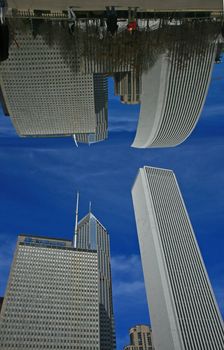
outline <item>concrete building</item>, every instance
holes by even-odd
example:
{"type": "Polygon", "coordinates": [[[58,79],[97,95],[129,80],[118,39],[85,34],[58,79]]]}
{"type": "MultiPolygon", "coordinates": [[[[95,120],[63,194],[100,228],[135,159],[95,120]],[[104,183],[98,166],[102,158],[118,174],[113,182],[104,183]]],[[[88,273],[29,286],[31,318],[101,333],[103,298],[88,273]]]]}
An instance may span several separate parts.
{"type": "Polygon", "coordinates": [[[173,147],[183,142],[191,133],[195,127],[198,121],[204,105],[210,83],[216,52],[216,44],[214,40],[205,44],[203,34],[198,45],[189,45],[186,44],[185,47],[177,42],[170,51],[170,54],[166,53],[160,55],[156,62],[148,72],[144,72],[142,76],[142,83],[141,108],[136,135],[132,146],[139,148],[173,147]]]}
{"type": "Polygon", "coordinates": [[[134,70],[133,71],[116,73],[114,75],[115,95],[120,96],[121,96],[121,102],[125,104],[139,104],[140,102],[141,88],[141,75],[134,70]]]}
{"type": "Polygon", "coordinates": [[[145,283],[153,335],[153,342],[156,350],[219,350],[224,349],[224,334],[223,323],[198,245],[174,173],[170,170],[146,167],[140,169],[132,190],[133,200],[145,283]]]}
{"type": "Polygon", "coordinates": [[[96,250],[74,249],[71,241],[35,236],[20,235],[17,244],[0,317],[0,346],[1,350],[10,349],[16,349],[20,350],[29,349],[76,349],[100,350],[99,313],[98,274],[98,262],[96,250]]]}
{"type": "Polygon", "coordinates": [[[145,325],[136,325],[129,330],[130,340],[130,345],[125,346],[124,349],[125,350],[151,350],[153,349],[152,344],[152,334],[151,329],[149,326],[145,325]]]}
{"type": "Polygon", "coordinates": [[[73,71],[62,55],[59,45],[55,44],[49,46],[39,34],[35,39],[29,31],[25,33],[17,33],[16,38],[18,46],[14,43],[10,47],[9,59],[1,64],[0,71],[0,80],[2,92],[7,109],[18,134],[21,136],[68,136],[76,134],[82,134],[85,139],[85,135],[95,134],[95,140],[101,140],[107,136],[107,78],[101,74],[90,74],[84,75],[79,72],[79,60],[71,55],[70,59],[73,66],[77,66],[77,72],[73,71]]]}
{"type": "Polygon", "coordinates": [[[112,280],[111,275],[110,252],[110,242],[108,233],[106,229],[94,215],[90,212],[86,216],[79,221],[77,229],[77,248],[88,250],[97,250],[98,258],[99,280],[99,297],[100,303],[99,307],[100,313],[100,348],[103,350],[111,350],[116,349],[116,342],[114,318],[112,294],[112,280]]]}

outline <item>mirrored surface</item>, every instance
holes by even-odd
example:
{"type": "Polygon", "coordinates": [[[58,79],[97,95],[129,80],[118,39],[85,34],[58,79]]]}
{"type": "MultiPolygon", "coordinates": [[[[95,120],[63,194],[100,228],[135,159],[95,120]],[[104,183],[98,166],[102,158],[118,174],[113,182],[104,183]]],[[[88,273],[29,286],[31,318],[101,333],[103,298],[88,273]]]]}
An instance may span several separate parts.
{"type": "MultiPolygon", "coordinates": [[[[220,308],[223,314],[223,239],[220,233],[224,223],[223,212],[223,97],[223,19],[219,1],[202,1],[187,2],[191,8],[186,11],[179,11],[176,3],[173,9],[164,10],[162,2],[156,1],[158,7],[147,8],[145,1],[131,2],[122,6],[104,6],[100,1],[90,5],[88,1],[77,2],[75,8],[56,0],[53,10],[49,4],[13,0],[8,2],[8,10],[4,9],[0,29],[0,87],[1,113],[0,117],[1,205],[0,253],[5,261],[0,267],[2,281],[0,295],[4,294],[17,236],[20,232],[34,233],[69,239],[73,238],[75,220],[74,197],[77,190],[81,193],[80,215],[83,219],[83,232],[87,232],[85,219],[89,200],[93,201],[93,211],[103,224],[100,233],[106,227],[110,235],[114,310],[113,306],[101,305],[104,314],[105,326],[105,348],[109,349],[120,348],[129,343],[128,328],[138,323],[149,323],[147,304],[133,212],[130,196],[130,190],[139,167],[150,164],[174,169],[178,176],[183,193],[211,279],[220,308]]],[[[105,285],[109,283],[110,267],[102,274],[101,295],[108,297],[105,285]]],[[[89,223],[94,234],[100,226],[94,215],[94,224],[89,223]]],[[[103,251],[101,259],[108,259],[108,251],[103,251]]]]}

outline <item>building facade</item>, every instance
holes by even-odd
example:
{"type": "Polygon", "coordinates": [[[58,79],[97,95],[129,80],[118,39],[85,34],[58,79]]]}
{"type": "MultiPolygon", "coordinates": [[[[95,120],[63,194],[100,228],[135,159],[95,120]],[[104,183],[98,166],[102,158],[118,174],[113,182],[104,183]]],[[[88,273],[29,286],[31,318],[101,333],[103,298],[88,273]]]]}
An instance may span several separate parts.
{"type": "Polygon", "coordinates": [[[17,45],[13,42],[10,48],[9,59],[2,63],[0,69],[0,79],[2,92],[8,113],[17,132],[21,136],[34,136],[38,137],[57,136],[70,136],[76,134],[97,134],[97,138],[101,139],[107,136],[107,78],[102,74],[82,74],[79,70],[79,60],[75,57],[71,53],[67,63],[64,57],[60,45],[56,43],[50,45],[38,34],[34,40],[31,31],[25,33],[18,32],[16,36],[17,45]],[[77,69],[71,69],[74,65],[77,69]]]}
{"type": "Polygon", "coordinates": [[[141,74],[135,70],[132,71],[115,73],[114,76],[115,95],[116,95],[120,96],[121,100],[122,103],[127,104],[139,104],[140,102],[141,88],[141,74]]]}
{"type": "Polygon", "coordinates": [[[185,47],[178,42],[171,47],[169,52],[160,55],[154,65],[147,71],[142,74],[142,84],[141,107],[136,135],[132,146],[138,148],[146,148],[173,147],[183,142],[191,133],[195,127],[201,114],[207,95],[215,60],[216,48],[215,39],[205,44],[205,38],[201,34],[201,41],[197,45],[185,44],[185,47]]]}
{"type": "Polygon", "coordinates": [[[219,350],[224,349],[224,334],[223,323],[198,245],[174,173],[170,170],[147,167],[143,167],[139,172],[132,190],[132,194],[143,268],[146,289],[152,327],[154,345],[156,350],[219,350]]]}
{"type": "Polygon", "coordinates": [[[136,325],[129,330],[130,340],[130,345],[125,346],[124,349],[125,350],[151,350],[153,349],[152,342],[152,334],[151,329],[149,326],[145,325],[136,325]]]}
{"type": "Polygon", "coordinates": [[[89,133],[77,133],[76,138],[77,142],[90,144],[102,141],[108,138],[108,81],[106,76],[102,74],[94,74],[94,99],[95,103],[96,123],[95,132],[89,133]]]}
{"type": "Polygon", "coordinates": [[[71,241],[33,236],[19,235],[16,249],[0,317],[0,346],[1,350],[10,349],[16,349],[20,350],[29,349],[80,349],[100,350],[99,315],[98,274],[98,262],[96,250],[88,250],[74,249],[71,241]]]}
{"type": "Polygon", "coordinates": [[[88,250],[97,250],[98,258],[99,279],[100,321],[100,350],[111,350],[116,349],[116,343],[115,328],[113,308],[112,291],[111,265],[110,262],[110,245],[109,236],[106,229],[90,211],[84,218],[79,221],[77,232],[77,248],[88,250]]]}

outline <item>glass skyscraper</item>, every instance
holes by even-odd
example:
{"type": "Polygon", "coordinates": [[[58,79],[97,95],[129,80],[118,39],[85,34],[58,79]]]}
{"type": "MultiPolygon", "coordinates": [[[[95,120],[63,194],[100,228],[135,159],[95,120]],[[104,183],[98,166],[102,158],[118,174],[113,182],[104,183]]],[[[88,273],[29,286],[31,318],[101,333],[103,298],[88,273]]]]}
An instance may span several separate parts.
{"type": "Polygon", "coordinates": [[[110,247],[109,236],[106,229],[90,211],[84,218],[79,221],[77,232],[77,248],[88,250],[97,250],[98,258],[99,280],[100,315],[100,346],[101,350],[111,350],[116,348],[116,343],[114,319],[112,295],[112,281],[111,276],[110,253],[110,247]]]}

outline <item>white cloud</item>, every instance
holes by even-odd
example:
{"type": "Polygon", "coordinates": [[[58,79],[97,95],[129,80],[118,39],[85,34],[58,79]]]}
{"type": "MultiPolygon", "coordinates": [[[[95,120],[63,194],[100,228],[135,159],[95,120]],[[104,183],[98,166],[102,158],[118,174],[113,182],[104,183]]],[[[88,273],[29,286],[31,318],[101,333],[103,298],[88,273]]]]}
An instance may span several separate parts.
{"type": "Polygon", "coordinates": [[[114,283],[113,292],[114,297],[132,297],[138,295],[138,296],[145,292],[144,282],[142,281],[137,281],[123,282],[119,281],[121,282],[116,282],[114,283]]]}
{"type": "Polygon", "coordinates": [[[133,255],[127,256],[123,255],[119,255],[119,256],[112,257],[111,260],[112,268],[115,273],[118,272],[123,272],[127,273],[128,272],[132,274],[137,270],[139,273],[139,269],[141,269],[141,261],[139,256],[137,255],[133,255]]]}
{"type": "Polygon", "coordinates": [[[145,289],[144,284],[142,270],[140,257],[137,255],[132,255],[128,256],[122,255],[112,257],[111,261],[112,265],[113,281],[113,293],[114,297],[122,297],[126,298],[135,297],[137,293],[138,295],[145,293],[145,289]]]}

